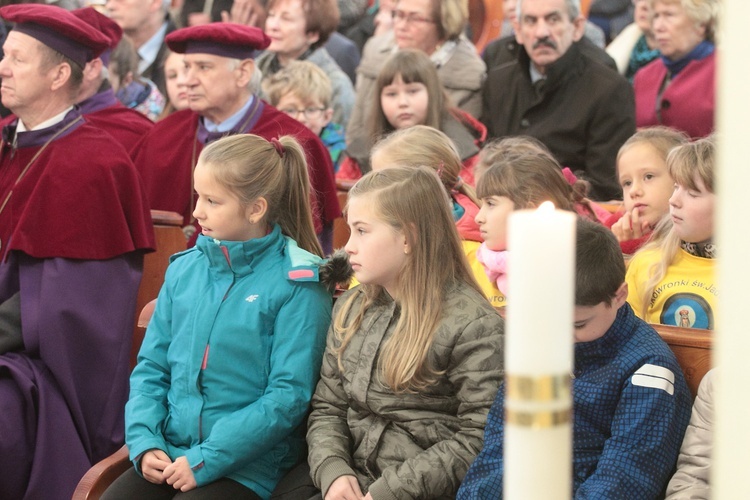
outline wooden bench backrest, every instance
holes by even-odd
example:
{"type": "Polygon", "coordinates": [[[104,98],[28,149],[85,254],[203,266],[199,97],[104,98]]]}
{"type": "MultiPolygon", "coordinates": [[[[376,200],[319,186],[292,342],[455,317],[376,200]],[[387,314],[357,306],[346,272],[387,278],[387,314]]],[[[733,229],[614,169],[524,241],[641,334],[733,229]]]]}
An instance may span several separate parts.
{"type": "MultiPolygon", "coordinates": [[[[156,251],[145,255],[141,282],[138,293],[135,312],[136,320],[145,306],[151,301],[156,298],[163,283],[170,256],[186,249],[187,241],[181,228],[183,220],[181,215],[171,212],[152,210],[151,212],[155,235],[156,245],[156,251]]],[[[138,352],[143,339],[144,330],[136,325],[134,332],[130,360],[131,370],[135,365],[138,352]]]]}
{"type": "Polygon", "coordinates": [[[711,351],[713,339],[713,332],[709,330],[679,327],[666,325],[651,324],[654,328],[670,347],[674,353],[683,371],[688,386],[694,399],[697,393],[698,387],[703,377],[711,367],[711,351]]]}

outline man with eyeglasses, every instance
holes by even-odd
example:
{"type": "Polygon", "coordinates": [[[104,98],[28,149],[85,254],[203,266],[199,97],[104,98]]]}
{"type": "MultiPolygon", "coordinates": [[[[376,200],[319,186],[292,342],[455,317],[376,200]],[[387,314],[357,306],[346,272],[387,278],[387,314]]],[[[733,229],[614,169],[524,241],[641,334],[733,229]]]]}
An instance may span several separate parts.
{"type": "Polygon", "coordinates": [[[176,112],[158,123],[137,147],[135,163],[144,178],[151,208],[177,212],[183,216],[184,230],[189,238],[196,236],[196,224],[192,216],[195,196],[192,185],[192,173],[200,153],[205,145],[228,135],[250,133],[269,139],[292,134],[306,150],[312,191],[311,202],[316,231],[325,252],[331,252],[333,220],[341,215],[330,157],[323,144],[303,125],[264,102],[253,93],[258,90],[260,77],[254,62],[255,53],[269,46],[270,39],[258,28],[229,23],[213,23],[178,30],[167,36],[166,41],[172,51],[184,55],[185,77],[189,109],[176,112]]]}
{"type": "Polygon", "coordinates": [[[618,199],[623,195],[615,174],[616,155],[620,147],[635,131],[635,107],[633,90],[627,80],[616,72],[586,56],[576,42],[582,38],[585,19],[581,14],[579,0],[519,0],[515,30],[517,43],[521,46],[515,60],[490,70],[483,92],[483,121],[491,138],[515,135],[529,135],[543,142],[562,165],[570,168],[579,178],[590,184],[589,196],[596,200],[618,199]]]}

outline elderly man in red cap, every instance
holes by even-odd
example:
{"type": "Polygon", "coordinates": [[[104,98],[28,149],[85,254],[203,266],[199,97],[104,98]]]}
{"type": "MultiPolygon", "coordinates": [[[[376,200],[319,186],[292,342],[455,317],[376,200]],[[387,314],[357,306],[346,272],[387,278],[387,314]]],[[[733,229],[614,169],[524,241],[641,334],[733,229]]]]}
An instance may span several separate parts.
{"type": "Polygon", "coordinates": [[[143,253],[154,247],[150,216],[138,175],[125,149],[106,133],[86,122],[74,105],[86,64],[105,50],[109,40],[66,10],[53,6],[29,4],[0,7],[0,17],[16,24],[3,45],[5,56],[0,63],[2,103],[15,114],[0,122],[3,140],[0,149],[0,315],[14,319],[3,335],[14,337],[0,352],[0,498],[69,498],[82,474],[95,462],[113,452],[123,442],[123,420],[136,296],[142,269],[143,253]]]}
{"type": "Polygon", "coordinates": [[[193,218],[194,194],[192,183],[192,173],[200,153],[205,145],[224,136],[242,133],[253,133],[269,140],[284,135],[294,135],[306,151],[313,195],[311,201],[316,231],[325,252],[331,252],[333,220],[340,215],[330,156],[319,138],[298,122],[277,110],[254,95],[255,87],[260,79],[253,60],[255,53],[269,45],[270,39],[258,28],[228,23],[214,23],[177,30],[167,36],[167,43],[174,52],[184,54],[189,109],[177,112],[158,122],[138,147],[134,163],[146,181],[151,208],[176,212],[182,214],[187,235],[192,237],[197,227],[193,218]]]}
{"type": "Polygon", "coordinates": [[[100,56],[86,63],[83,73],[83,80],[78,93],[78,105],[81,112],[87,120],[113,136],[127,151],[131,152],[136,144],[153,127],[153,122],[141,113],[125,106],[119,102],[106,76],[106,71],[112,51],[116,48],[122,37],[122,29],[113,21],[97,11],[92,6],[71,11],[74,15],[102,33],[108,40],[108,46],[100,56]]]}

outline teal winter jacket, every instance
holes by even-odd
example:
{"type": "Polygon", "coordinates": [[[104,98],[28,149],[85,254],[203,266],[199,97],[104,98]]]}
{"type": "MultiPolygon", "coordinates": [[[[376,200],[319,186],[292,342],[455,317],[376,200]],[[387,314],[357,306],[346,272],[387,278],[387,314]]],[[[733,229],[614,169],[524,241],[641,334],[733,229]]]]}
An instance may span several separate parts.
{"type": "Polygon", "coordinates": [[[319,374],[326,333],[331,317],[331,296],[317,278],[321,258],[302,250],[276,226],[266,237],[242,242],[221,242],[201,236],[195,248],[173,256],[131,378],[130,398],[126,407],[126,441],[136,466],[142,454],[151,449],[162,449],[172,460],[185,455],[199,487],[226,476],[246,486],[267,499],[281,476],[297,462],[304,451],[304,421],[319,374]]]}

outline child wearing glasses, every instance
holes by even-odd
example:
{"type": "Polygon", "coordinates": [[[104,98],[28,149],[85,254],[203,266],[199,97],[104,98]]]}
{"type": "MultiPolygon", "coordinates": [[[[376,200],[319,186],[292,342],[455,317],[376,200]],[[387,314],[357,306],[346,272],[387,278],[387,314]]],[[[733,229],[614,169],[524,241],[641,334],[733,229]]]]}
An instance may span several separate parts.
{"type": "Polygon", "coordinates": [[[263,81],[263,90],[270,104],[304,125],[320,138],[330,153],[335,172],[337,172],[344,157],[343,153],[346,147],[345,141],[344,128],[339,124],[332,122],[333,111],[332,102],[332,88],[330,80],[323,70],[316,65],[306,61],[294,61],[263,81]]]}

